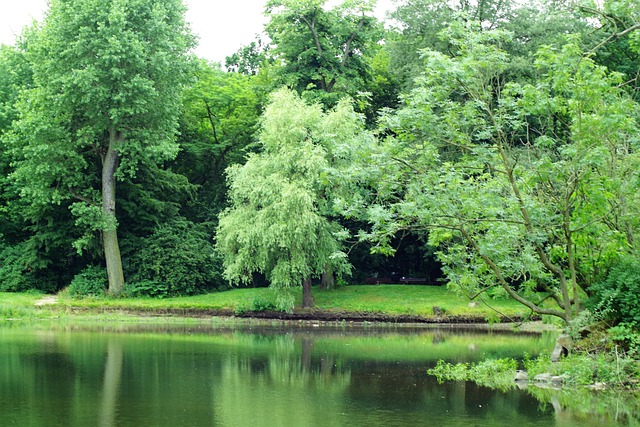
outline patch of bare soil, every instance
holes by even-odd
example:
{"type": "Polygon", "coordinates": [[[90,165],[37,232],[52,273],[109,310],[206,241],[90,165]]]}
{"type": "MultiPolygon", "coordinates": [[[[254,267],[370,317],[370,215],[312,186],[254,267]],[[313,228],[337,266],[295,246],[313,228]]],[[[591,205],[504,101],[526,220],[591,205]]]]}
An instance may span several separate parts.
{"type": "Polygon", "coordinates": [[[34,304],[35,306],[39,307],[47,305],[53,305],[57,304],[58,300],[57,296],[49,295],[35,301],[34,304]]]}

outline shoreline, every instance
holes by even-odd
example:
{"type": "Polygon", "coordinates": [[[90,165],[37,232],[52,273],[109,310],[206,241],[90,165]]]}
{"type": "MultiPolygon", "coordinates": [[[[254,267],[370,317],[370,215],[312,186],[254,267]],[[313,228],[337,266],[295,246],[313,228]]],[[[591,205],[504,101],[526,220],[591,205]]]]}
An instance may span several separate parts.
{"type": "Polygon", "coordinates": [[[192,320],[222,319],[228,321],[277,322],[284,325],[305,325],[313,327],[324,326],[360,326],[367,325],[430,329],[441,328],[529,333],[539,333],[560,330],[555,325],[543,323],[539,316],[528,318],[503,316],[492,322],[481,316],[461,316],[447,315],[430,317],[414,315],[396,315],[377,312],[330,311],[318,309],[298,309],[291,313],[268,311],[235,313],[227,309],[191,309],[187,308],[141,309],[130,309],[119,307],[81,307],[70,305],[47,304],[37,306],[38,309],[50,311],[52,314],[58,311],[71,320],[77,315],[79,321],[85,316],[97,315],[116,316],[113,320],[134,321],[138,319],[149,320],[153,319],[192,320]]]}

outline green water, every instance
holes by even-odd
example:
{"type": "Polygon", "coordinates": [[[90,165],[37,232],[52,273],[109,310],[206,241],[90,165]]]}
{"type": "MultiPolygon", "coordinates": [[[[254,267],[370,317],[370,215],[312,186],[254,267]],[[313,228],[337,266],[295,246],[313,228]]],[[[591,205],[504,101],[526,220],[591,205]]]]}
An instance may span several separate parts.
{"type": "Polygon", "coordinates": [[[74,325],[16,323],[0,323],[0,426],[462,426],[553,426],[633,424],[633,419],[614,414],[570,409],[560,395],[534,397],[530,392],[515,389],[504,393],[465,383],[439,384],[424,372],[440,359],[451,361],[470,361],[493,357],[520,357],[526,352],[533,355],[551,348],[555,337],[549,335],[522,335],[427,329],[352,327],[217,327],[213,325],[91,324],[74,325]]]}

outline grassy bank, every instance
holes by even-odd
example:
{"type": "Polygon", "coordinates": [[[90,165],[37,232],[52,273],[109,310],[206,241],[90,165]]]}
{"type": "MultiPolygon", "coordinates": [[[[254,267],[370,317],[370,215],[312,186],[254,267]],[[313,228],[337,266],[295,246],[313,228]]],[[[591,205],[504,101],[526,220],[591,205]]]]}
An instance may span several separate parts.
{"type": "MultiPolygon", "coordinates": [[[[523,306],[510,300],[487,301],[470,306],[469,301],[442,287],[395,285],[378,285],[374,286],[347,286],[332,290],[314,289],[316,307],[312,310],[295,309],[297,313],[305,313],[312,317],[316,314],[341,315],[347,313],[363,315],[410,316],[428,319],[449,319],[459,317],[474,319],[478,321],[491,321],[499,318],[520,317],[526,316],[528,312],[523,306]]],[[[162,299],[146,298],[119,298],[97,297],[77,299],[68,297],[63,294],[59,295],[55,304],[48,304],[36,307],[36,303],[44,295],[26,294],[0,293],[0,318],[46,317],[80,310],[92,312],[119,311],[158,314],[178,314],[186,316],[221,313],[249,315],[269,307],[275,300],[272,291],[266,288],[245,288],[194,296],[162,299]]]]}

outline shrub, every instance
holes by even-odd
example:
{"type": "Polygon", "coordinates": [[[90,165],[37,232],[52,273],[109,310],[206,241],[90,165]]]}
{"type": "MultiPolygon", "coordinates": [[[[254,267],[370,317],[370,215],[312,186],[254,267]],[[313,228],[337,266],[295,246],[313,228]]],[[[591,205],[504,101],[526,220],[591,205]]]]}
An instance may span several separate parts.
{"type": "Polygon", "coordinates": [[[605,383],[613,385],[623,384],[629,380],[638,377],[640,369],[635,359],[614,352],[593,354],[583,353],[575,353],[561,359],[557,362],[551,362],[549,355],[542,355],[535,359],[525,358],[524,367],[528,374],[530,379],[541,373],[549,373],[563,377],[566,384],[579,385],[589,385],[595,383],[605,383]]]}
{"type": "Polygon", "coordinates": [[[251,306],[251,311],[256,312],[273,311],[277,310],[276,304],[272,302],[259,297],[253,299],[251,306]]]}
{"type": "Polygon", "coordinates": [[[131,297],[141,297],[148,296],[162,299],[170,296],[169,288],[167,284],[154,280],[143,280],[125,284],[125,295],[131,297]]]}
{"type": "Polygon", "coordinates": [[[19,292],[23,292],[31,289],[43,292],[53,292],[57,290],[59,286],[60,272],[54,270],[49,264],[47,260],[42,258],[37,255],[35,250],[29,242],[21,242],[14,245],[0,246],[0,291],[19,292]]]}
{"type": "Polygon", "coordinates": [[[463,381],[473,381],[479,385],[502,390],[506,390],[515,386],[514,380],[518,364],[515,359],[507,358],[501,359],[488,359],[478,363],[472,364],[451,364],[440,360],[435,367],[427,371],[428,374],[433,375],[441,382],[444,380],[463,381]]]}
{"type": "Polygon", "coordinates": [[[631,327],[624,322],[609,329],[608,332],[611,339],[616,343],[622,344],[623,347],[628,350],[629,354],[636,357],[640,354],[640,331],[631,327]]]}
{"type": "Polygon", "coordinates": [[[640,328],[640,259],[630,256],[625,256],[620,258],[616,264],[612,267],[604,281],[596,284],[590,289],[593,293],[590,304],[594,309],[602,313],[615,322],[623,322],[635,329],[640,328]]]}
{"type": "Polygon", "coordinates": [[[542,353],[537,357],[532,359],[529,354],[525,353],[523,363],[524,370],[526,371],[530,379],[532,379],[537,375],[549,372],[552,365],[551,356],[549,353],[542,353]]]}
{"type": "Polygon", "coordinates": [[[133,285],[129,287],[129,292],[140,296],[144,295],[162,297],[170,296],[191,295],[210,290],[223,288],[225,284],[221,274],[221,264],[215,256],[213,245],[203,227],[181,218],[169,224],[158,225],[151,236],[141,240],[139,249],[132,254],[131,265],[131,281],[133,285]]]}
{"type": "Polygon", "coordinates": [[[439,360],[434,368],[427,370],[427,374],[435,376],[440,383],[446,380],[451,381],[464,381],[469,380],[468,373],[468,364],[464,363],[460,363],[454,364],[448,363],[443,360],[439,360]]]}
{"type": "Polygon", "coordinates": [[[68,293],[71,297],[94,296],[103,295],[108,283],[107,274],[105,268],[98,266],[88,266],[73,278],[68,289],[68,293]]]}

